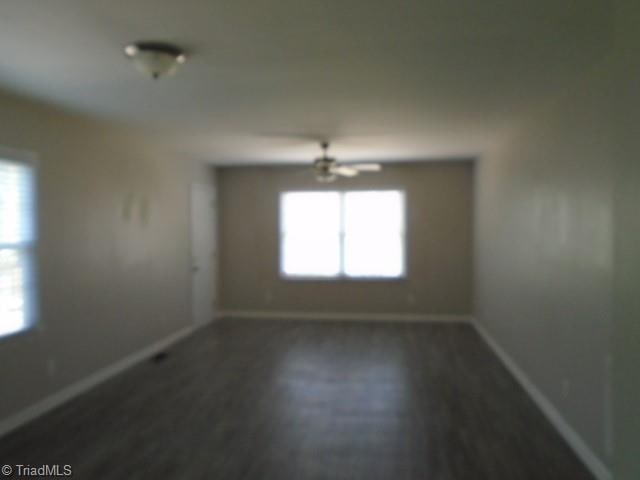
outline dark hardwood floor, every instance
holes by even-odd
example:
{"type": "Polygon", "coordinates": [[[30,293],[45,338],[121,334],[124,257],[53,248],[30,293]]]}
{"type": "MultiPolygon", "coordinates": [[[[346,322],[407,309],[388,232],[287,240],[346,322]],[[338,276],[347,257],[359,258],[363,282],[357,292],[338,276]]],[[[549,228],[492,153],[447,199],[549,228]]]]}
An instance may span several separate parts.
{"type": "Polygon", "coordinates": [[[301,322],[293,321],[227,321],[206,328],[174,347],[162,362],[145,362],[6,437],[0,439],[0,464],[72,464],[74,478],[93,480],[107,479],[332,480],[486,480],[591,480],[590,475],[471,327],[465,325],[301,322]]]}

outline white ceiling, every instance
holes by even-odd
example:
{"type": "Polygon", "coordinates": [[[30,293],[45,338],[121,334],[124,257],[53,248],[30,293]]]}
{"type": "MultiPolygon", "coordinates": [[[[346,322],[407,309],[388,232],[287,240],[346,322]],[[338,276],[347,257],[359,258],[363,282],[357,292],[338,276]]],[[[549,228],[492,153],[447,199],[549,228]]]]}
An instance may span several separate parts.
{"type": "Polygon", "coordinates": [[[539,102],[560,89],[602,55],[609,37],[610,4],[605,0],[226,0],[1,0],[0,5],[0,86],[79,111],[142,125],[168,138],[187,156],[223,164],[311,160],[318,150],[311,140],[324,137],[335,141],[333,153],[344,159],[408,160],[475,156],[500,139],[539,102]],[[135,40],[162,40],[174,42],[191,50],[191,58],[175,76],[154,82],[141,76],[122,54],[122,45],[135,40]]]}

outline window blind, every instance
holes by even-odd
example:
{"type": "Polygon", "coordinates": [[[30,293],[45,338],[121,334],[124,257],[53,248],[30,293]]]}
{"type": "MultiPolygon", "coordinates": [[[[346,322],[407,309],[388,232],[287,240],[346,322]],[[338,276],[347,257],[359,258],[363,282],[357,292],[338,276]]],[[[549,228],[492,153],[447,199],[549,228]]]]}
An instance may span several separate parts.
{"type": "Polygon", "coordinates": [[[30,165],[0,158],[0,336],[12,334],[28,328],[35,322],[35,296],[34,265],[36,237],[35,218],[35,169],[30,165]]]}

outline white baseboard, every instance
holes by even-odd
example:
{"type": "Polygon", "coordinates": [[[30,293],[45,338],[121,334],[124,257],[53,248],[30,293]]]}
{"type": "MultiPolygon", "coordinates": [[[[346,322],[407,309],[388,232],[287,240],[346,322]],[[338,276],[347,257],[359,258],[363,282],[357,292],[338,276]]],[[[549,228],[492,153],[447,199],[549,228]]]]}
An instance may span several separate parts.
{"type": "Polygon", "coordinates": [[[479,334],[524,389],[546,417],[595,477],[599,480],[612,480],[612,474],[603,461],[599,458],[574,429],[565,419],[560,412],[529,378],[525,372],[519,367],[511,357],[496,341],[482,325],[476,321],[472,323],[479,334]]]}
{"type": "Polygon", "coordinates": [[[187,327],[135,353],[131,354],[116,362],[74,383],[9,417],[0,422],[0,437],[20,427],[83,393],[151,356],[184,338],[194,331],[194,327],[187,327]]]}
{"type": "Polygon", "coordinates": [[[435,322],[458,323],[470,323],[473,318],[469,315],[427,314],[399,313],[351,313],[329,312],[292,312],[288,311],[282,312],[260,311],[240,311],[230,310],[218,312],[218,318],[268,320],[272,319],[295,320],[341,321],[368,321],[397,322],[435,322]]]}

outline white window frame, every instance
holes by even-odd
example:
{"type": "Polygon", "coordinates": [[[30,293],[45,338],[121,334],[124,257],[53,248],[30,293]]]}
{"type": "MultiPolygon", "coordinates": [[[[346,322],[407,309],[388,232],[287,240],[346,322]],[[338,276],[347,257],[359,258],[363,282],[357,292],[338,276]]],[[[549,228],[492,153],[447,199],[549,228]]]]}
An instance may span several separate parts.
{"type": "Polygon", "coordinates": [[[278,210],[279,257],[278,258],[280,278],[287,280],[318,281],[352,280],[357,281],[392,281],[405,280],[407,276],[407,252],[408,248],[407,235],[407,212],[406,191],[400,188],[385,188],[381,189],[359,189],[337,190],[289,190],[280,192],[278,210]],[[395,276],[363,275],[348,275],[344,272],[345,258],[345,250],[344,243],[346,235],[344,221],[344,202],[345,194],[352,193],[365,193],[367,192],[394,192],[400,194],[402,209],[402,226],[401,230],[402,240],[402,269],[399,275],[395,276]],[[292,193],[337,193],[340,197],[340,226],[339,239],[340,245],[339,272],[334,275],[305,275],[289,274],[285,272],[283,267],[284,259],[284,244],[283,211],[284,195],[292,193]]]}
{"type": "Polygon", "coordinates": [[[32,171],[32,190],[33,200],[32,221],[33,235],[31,241],[5,244],[0,243],[0,248],[28,251],[30,264],[26,273],[29,277],[28,282],[31,287],[25,293],[25,302],[27,310],[27,321],[24,328],[10,333],[0,334],[0,342],[27,333],[40,325],[39,294],[39,185],[38,158],[35,153],[0,146],[0,161],[29,167],[32,171]]]}

